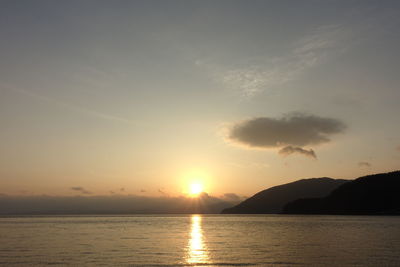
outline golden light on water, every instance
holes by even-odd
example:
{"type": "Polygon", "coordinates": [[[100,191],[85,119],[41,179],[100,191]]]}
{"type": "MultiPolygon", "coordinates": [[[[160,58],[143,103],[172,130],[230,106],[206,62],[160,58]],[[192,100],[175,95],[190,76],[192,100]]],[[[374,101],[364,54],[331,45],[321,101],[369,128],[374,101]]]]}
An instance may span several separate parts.
{"type": "Polygon", "coordinates": [[[199,215],[193,215],[191,218],[191,229],[189,242],[188,247],[187,259],[187,263],[191,264],[202,263],[208,263],[209,259],[206,246],[203,239],[203,233],[201,223],[203,218],[199,215]]]}

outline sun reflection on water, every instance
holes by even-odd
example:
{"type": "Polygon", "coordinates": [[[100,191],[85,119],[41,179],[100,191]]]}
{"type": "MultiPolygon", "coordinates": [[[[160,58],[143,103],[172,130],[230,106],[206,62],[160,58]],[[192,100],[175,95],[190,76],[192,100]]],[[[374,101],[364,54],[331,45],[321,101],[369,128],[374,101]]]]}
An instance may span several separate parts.
{"type": "Polygon", "coordinates": [[[191,229],[189,242],[188,246],[187,263],[191,264],[202,263],[208,263],[209,261],[208,253],[207,252],[207,248],[203,240],[203,234],[201,225],[202,219],[203,218],[199,215],[192,215],[191,220],[191,229]]]}

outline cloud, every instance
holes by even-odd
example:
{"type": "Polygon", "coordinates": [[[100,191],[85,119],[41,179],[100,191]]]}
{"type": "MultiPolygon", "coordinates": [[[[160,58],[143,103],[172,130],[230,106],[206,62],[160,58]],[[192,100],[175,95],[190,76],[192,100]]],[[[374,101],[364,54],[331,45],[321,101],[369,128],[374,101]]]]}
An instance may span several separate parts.
{"type": "Polygon", "coordinates": [[[360,167],[371,167],[371,164],[368,162],[359,162],[358,165],[360,167]]]}
{"type": "Polygon", "coordinates": [[[290,145],[297,146],[316,145],[330,141],[329,136],[335,134],[343,132],[345,128],[345,124],[336,119],[319,117],[318,116],[296,113],[285,116],[281,118],[260,117],[247,120],[236,123],[230,130],[228,138],[233,141],[252,147],[267,148],[272,148],[290,145]]]}
{"type": "Polygon", "coordinates": [[[32,91],[19,88],[15,88],[10,86],[6,86],[6,88],[11,90],[28,96],[39,100],[45,102],[51,103],[69,110],[82,113],[90,116],[102,119],[111,121],[115,121],[126,124],[135,124],[134,122],[125,118],[120,117],[113,115],[101,112],[84,107],[78,106],[74,104],[58,100],[52,97],[46,95],[42,95],[32,91]]]}
{"type": "Polygon", "coordinates": [[[240,196],[234,193],[225,193],[221,198],[226,200],[229,201],[238,201],[238,202],[243,200],[243,197],[240,196]]]}
{"type": "Polygon", "coordinates": [[[168,192],[167,194],[163,189],[158,189],[158,193],[160,193],[160,194],[165,196],[169,196],[168,192]]]}
{"type": "Polygon", "coordinates": [[[91,192],[87,190],[82,187],[76,186],[78,187],[72,187],[70,188],[71,190],[79,192],[83,194],[91,194],[91,192]]]}
{"type": "Polygon", "coordinates": [[[299,113],[292,113],[281,118],[259,117],[250,119],[235,123],[228,130],[227,140],[237,144],[243,145],[252,148],[280,148],[279,154],[288,155],[295,153],[299,153],[310,157],[317,158],[313,150],[305,150],[303,146],[317,145],[329,142],[331,135],[341,133],[347,128],[344,123],[337,119],[327,118],[299,113]]]}
{"type": "Polygon", "coordinates": [[[125,188],[121,187],[123,188],[113,189],[115,190],[109,190],[109,193],[113,195],[120,195],[126,193],[125,188]]]}
{"type": "Polygon", "coordinates": [[[261,92],[292,81],[310,69],[320,64],[323,60],[336,53],[348,42],[344,42],[349,35],[349,30],[340,25],[325,25],[316,29],[303,37],[295,41],[292,46],[284,55],[273,58],[262,58],[257,60],[257,63],[247,63],[240,67],[222,66],[201,60],[196,60],[195,65],[205,67],[212,75],[216,81],[222,83],[224,86],[233,90],[238,90],[241,96],[246,98],[250,98],[261,92]]]}
{"type": "Polygon", "coordinates": [[[317,158],[315,152],[311,149],[307,150],[300,147],[287,146],[281,149],[280,149],[278,153],[282,155],[286,156],[290,155],[294,153],[298,153],[306,156],[309,157],[316,159],[317,158]]]}

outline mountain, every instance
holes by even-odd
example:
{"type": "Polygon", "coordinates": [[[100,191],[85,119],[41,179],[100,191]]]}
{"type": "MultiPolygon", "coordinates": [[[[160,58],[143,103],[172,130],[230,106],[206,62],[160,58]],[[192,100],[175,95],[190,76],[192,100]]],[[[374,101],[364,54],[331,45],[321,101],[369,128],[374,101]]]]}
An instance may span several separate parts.
{"type": "Polygon", "coordinates": [[[296,200],[285,205],[283,212],[289,214],[383,214],[400,214],[400,170],[393,172],[364,176],[342,185],[333,191],[328,196],[320,198],[306,198],[296,200]]]}
{"type": "Polygon", "coordinates": [[[313,178],[300,180],[290,183],[273,187],[262,191],[249,198],[237,205],[231,208],[224,209],[221,213],[228,214],[251,214],[274,213],[281,213],[285,204],[300,198],[313,198],[327,196],[332,190],[345,183],[349,180],[335,179],[325,177],[323,178],[313,178]]]}

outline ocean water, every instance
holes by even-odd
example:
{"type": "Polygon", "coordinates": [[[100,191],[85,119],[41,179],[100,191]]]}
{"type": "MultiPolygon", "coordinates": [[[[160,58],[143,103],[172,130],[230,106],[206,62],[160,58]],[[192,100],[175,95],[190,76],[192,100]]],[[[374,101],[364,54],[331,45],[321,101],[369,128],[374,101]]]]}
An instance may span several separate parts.
{"type": "Polygon", "coordinates": [[[138,215],[134,216],[90,216],[0,217],[0,265],[11,266],[54,265],[91,266],[249,266],[400,266],[400,217],[344,216],[327,216],[245,215],[138,215]]]}

